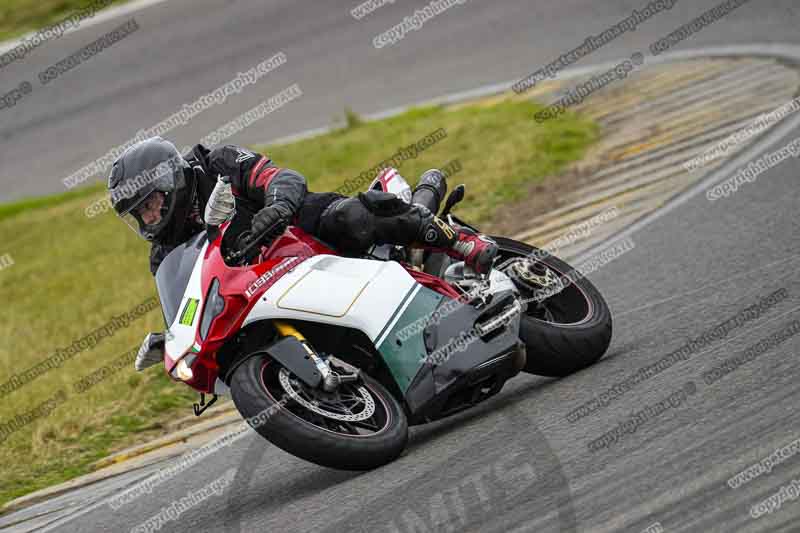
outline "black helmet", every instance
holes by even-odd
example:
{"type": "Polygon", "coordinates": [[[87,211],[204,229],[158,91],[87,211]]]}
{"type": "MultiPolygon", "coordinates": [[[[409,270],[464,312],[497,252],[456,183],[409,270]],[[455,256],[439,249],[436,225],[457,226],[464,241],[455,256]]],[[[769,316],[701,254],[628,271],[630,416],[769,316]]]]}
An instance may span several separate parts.
{"type": "Polygon", "coordinates": [[[172,143],[159,137],[154,137],[140,142],[130,147],[114,162],[108,181],[108,187],[113,207],[128,225],[148,241],[152,241],[168,226],[176,211],[176,207],[185,202],[188,178],[191,168],[172,143]],[[147,224],[141,216],[142,210],[151,196],[160,192],[163,196],[159,220],[147,224]]]}

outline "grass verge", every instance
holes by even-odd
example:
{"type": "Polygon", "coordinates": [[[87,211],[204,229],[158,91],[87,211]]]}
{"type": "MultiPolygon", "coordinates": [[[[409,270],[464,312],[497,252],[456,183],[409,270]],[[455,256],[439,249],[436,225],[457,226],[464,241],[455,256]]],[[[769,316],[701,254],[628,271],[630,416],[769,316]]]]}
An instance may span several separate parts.
{"type": "Polygon", "coordinates": [[[12,203],[0,204],[0,221],[14,216],[23,212],[40,209],[53,207],[78,199],[90,197],[95,197],[104,191],[104,185],[99,183],[90,186],[77,188],[66,192],[40,197],[30,197],[21,199],[12,203]]]}
{"type": "MultiPolygon", "coordinates": [[[[17,372],[27,369],[155,294],[154,284],[148,269],[148,246],[110,212],[87,219],[84,208],[103,196],[90,186],[87,190],[0,207],[1,254],[9,253],[15,264],[0,271],[0,291],[6,304],[0,308],[0,387],[17,372]]],[[[440,127],[446,130],[447,136],[398,168],[411,184],[422,171],[458,159],[462,170],[449,182],[467,184],[467,199],[455,209],[459,215],[478,225],[488,223],[496,209],[523,196],[529,185],[557,173],[569,163],[581,157],[598,132],[594,124],[571,114],[539,126],[531,119],[539,107],[527,101],[506,100],[482,105],[419,108],[386,120],[371,122],[350,119],[346,128],[322,136],[285,145],[259,148],[281,165],[298,170],[309,178],[311,191],[332,190],[440,127]]],[[[145,332],[164,329],[159,311],[153,310],[91,348],[74,355],[61,365],[2,398],[0,405],[0,439],[6,424],[62,391],[67,398],[3,439],[0,456],[4,474],[0,480],[0,503],[88,472],[92,462],[115,451],[161,434],[173,418],[190,414],[189,402],[197,397],[188,388],[170,381],[159,366],[137,375],[129,364],[85,392],[78,392],[75,383],[138,346],[145,332]]]]}
{"type": "Polygon", "coordinates": [[[4,0],[0,5],[0,41],[11,39],[32,31],[37,30],[61,21],[93,4],[104,6],[123,3],[129,0],[111,0],[107,1],[91,0],[4,0]]]}

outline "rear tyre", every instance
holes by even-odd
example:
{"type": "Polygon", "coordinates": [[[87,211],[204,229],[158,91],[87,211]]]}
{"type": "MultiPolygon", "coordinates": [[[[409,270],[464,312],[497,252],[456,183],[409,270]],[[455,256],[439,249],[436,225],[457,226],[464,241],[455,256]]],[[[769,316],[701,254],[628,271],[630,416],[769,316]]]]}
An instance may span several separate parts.
{"type": "Polygon", "coordinates": [[[393,461],[402,453],[408,438],[408,426],[405,414],[396,399],[378,382],[363,373],[361,383],[343,384],[335,394],[309,388],[275,361],[265,354],[251,357],[239,366],[231,378],[231,394],[237,409],[247,419],[269,412],[254,429],[262,436],[288,453],[322,466],[347,470],[368,470],[393,461]]]}
{"type": "MultiPolygon", "coordinates": [[[[526,315],[522,317],[520,324],[520,337],[527,347],[527,360],[523,371],[549,377],[564,377],[590,366],[606,353],[612,337],[612,319],[610,309],[596,287],[583,276],[575,281],[566,283],[559,292],[539,302],[533,300],[526,315]]],[[[497,241],[499,250],[496,266],[510,259],[529,256],[538,250],[532,246],[502,237],[492,237],[497,241]]],[[[541,272],[548,270],[560,278],[574,271],[566,262],[546,253],[538,253],[536,261],[545,268],[541,272]]],[[[523,297],[532,297],[536,294],[517,283],[523,297]]]]}

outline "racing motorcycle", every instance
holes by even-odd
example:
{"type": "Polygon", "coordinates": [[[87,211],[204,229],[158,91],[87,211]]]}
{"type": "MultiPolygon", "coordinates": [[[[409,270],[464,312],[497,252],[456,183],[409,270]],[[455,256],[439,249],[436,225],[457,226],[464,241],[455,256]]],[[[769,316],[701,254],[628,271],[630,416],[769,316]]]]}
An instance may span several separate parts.
{"type": "MultiPolygon", "coordinates": [[[[371,469],[398,458],[407,443],[408,426],[437,420],[478,404],[498,393],[507,380],[522,372],[561,378],[584,368],[601,358],[610,343],[612,324],[609,308],[596,288],[564,262],[542,250],[504,237],[494,237],[500,249],[492,270],[485,277],[443,254],[389,245],[375,246],[362,257],[343,257],[324,242],[294,226],[279,228],[280,234],[250,235],[220,199],[227,184],[221,179],[209,203],[216,223],[171,252],[156,272],[156,283],[168,331],[164,345],[164,366],[170,377],[200,391],[200,402],[193,405],[198,416],[221,395],[230,395],[239,412],[261,436],[293,455],[327,467],[351,470],[371,469]]],[[[439,208],[432,196],[417,195],[394,169],[387,169],[377,176],[369,187],[393,193],[407,202],[417,201],[437,213],[439,208]]],[[[451,192],[440,215],[453,224],[471,227],[450,212],[465,195],[461,184],[451,192]]]]}

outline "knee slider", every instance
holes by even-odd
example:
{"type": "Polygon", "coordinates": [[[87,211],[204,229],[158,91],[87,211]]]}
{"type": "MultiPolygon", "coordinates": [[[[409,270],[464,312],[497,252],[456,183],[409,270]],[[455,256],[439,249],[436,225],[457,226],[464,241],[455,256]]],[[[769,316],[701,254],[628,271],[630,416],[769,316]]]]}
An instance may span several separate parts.
{"type": "Polygon", "coordinates": [[[356,198],[347,198],[331,205],[322,215],[320,219],[320,234],[321,238],[331,243],[345,253],[363,253],[373,244],[374,236],[374,215],[356,198]]]}

